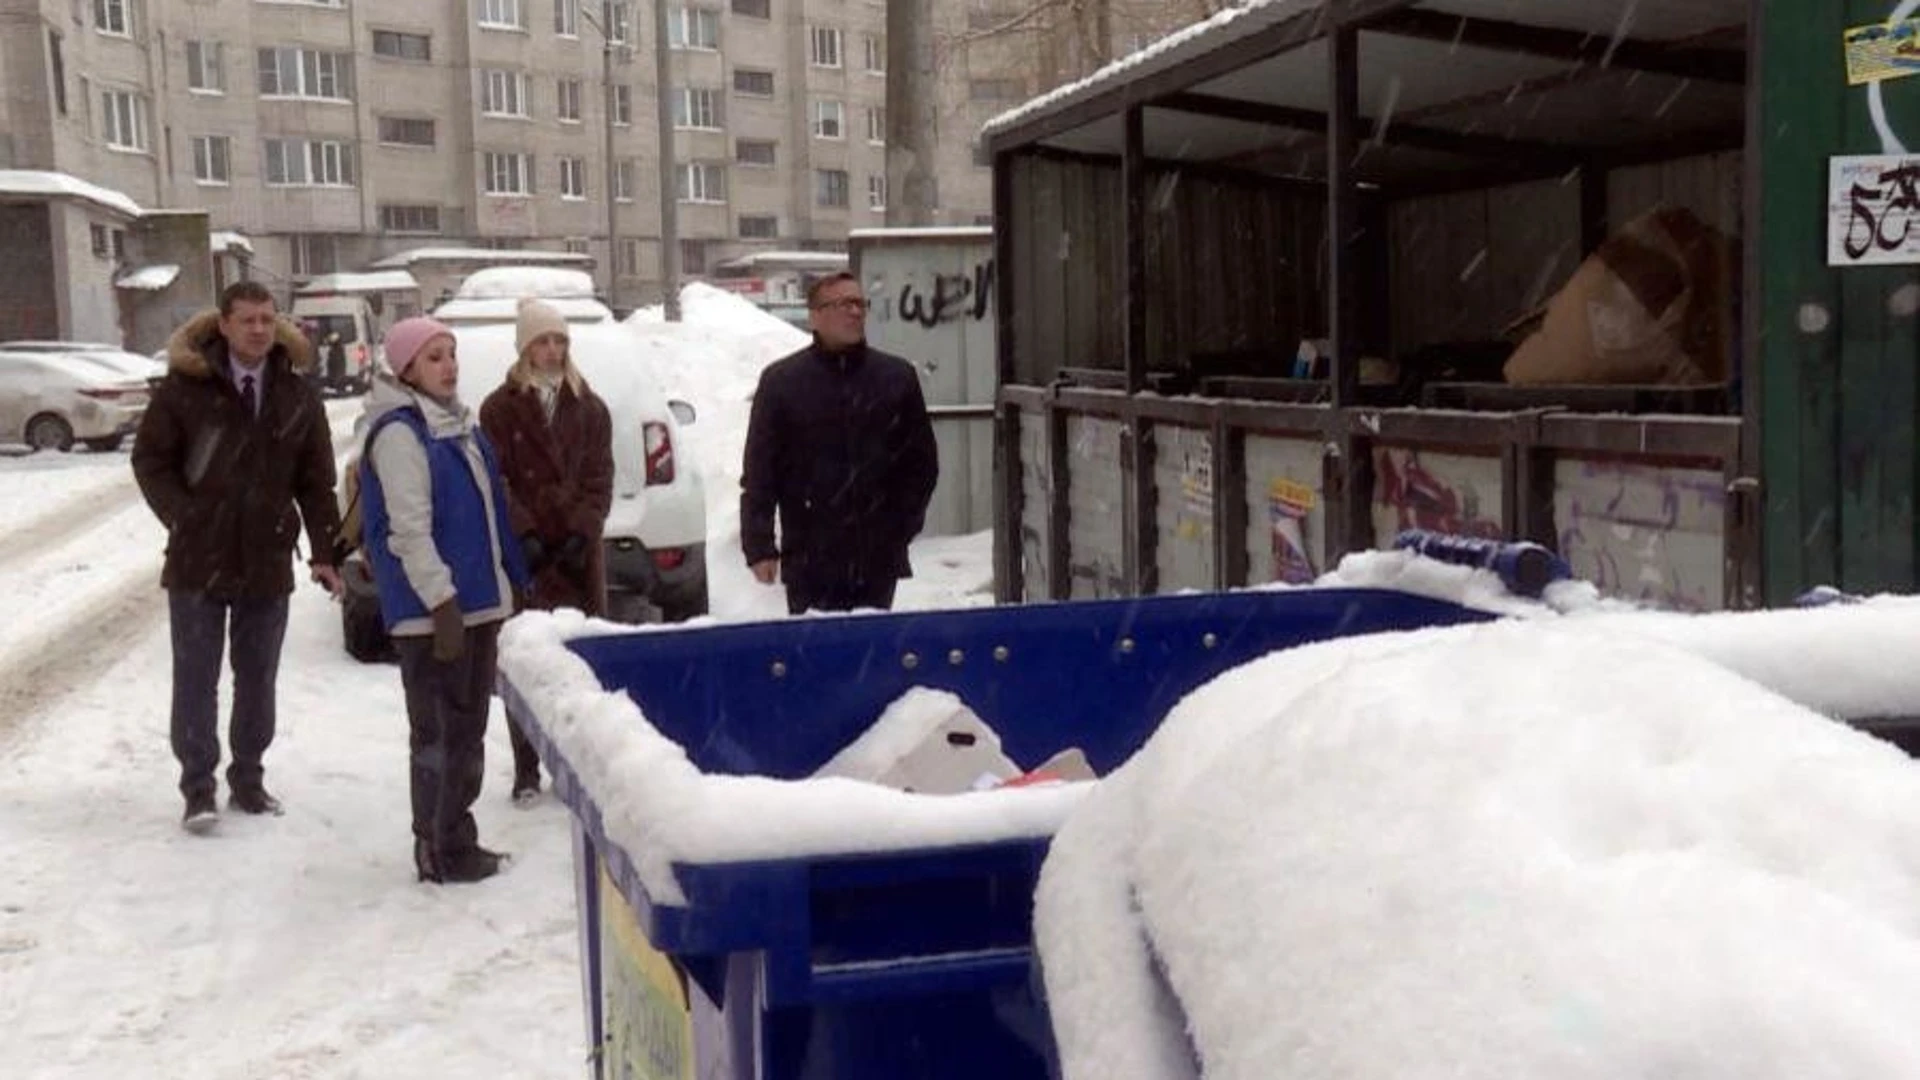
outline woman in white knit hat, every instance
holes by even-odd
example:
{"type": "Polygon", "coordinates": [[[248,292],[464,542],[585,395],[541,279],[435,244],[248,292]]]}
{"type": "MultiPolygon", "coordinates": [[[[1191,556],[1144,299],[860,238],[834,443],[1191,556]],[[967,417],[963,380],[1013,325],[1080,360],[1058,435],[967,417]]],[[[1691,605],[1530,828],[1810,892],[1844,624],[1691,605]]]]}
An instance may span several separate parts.
{"type": "MultiPolygon", "coordinates": [[[[614,469],[609,410],[581,376],[570,357],[570,335],[563,316],[549,304],[530,298],[519,304],[516,339],[518,358],[501,385],[483,401],[479,422],[499,453],[512,527],[535,579],[529,604],[540,609],[575,608],[593,616],[604,614],[606,593],[602,534],[611,503],[614,469]]],[[[511,718],[508,724],[515,755],[514,802],[526,806],[537,797],[540,786],[538,753],[511,718]]]]}

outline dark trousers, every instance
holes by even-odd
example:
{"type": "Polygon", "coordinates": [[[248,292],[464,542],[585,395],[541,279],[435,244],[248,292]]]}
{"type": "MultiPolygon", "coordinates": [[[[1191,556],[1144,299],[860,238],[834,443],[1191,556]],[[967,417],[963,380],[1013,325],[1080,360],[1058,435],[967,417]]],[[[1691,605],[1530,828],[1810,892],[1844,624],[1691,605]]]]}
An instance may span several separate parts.
{"type": "Polygon", "coordinates": [[[536,748],[510,716],[507,723],[515,764],[516,779],[538,777],[539,757],[536,748]]]}
{"type": "Polygon", "coordinates": [[[277,671],[288,618],[288,596],[223,600],[199,591],[168,591],[172,663],[171,744],[181,768],[180,789],[185,796],[214,793],[221,752],[218,731],[218,687],[225,649],[230,638],[233,686],[228,740],[232,758],[226,775],[230,790],[263,783],[263,756],[275,735],[277,671]]]}
{"type": "Polygon", "coordinates": [[[848,611],[856,609],[891,610],[898,580],[889,576],[877,579],[825,581],[805,578],[786,581],[786,594],[790,614],[800,614],[809,610],[828,611],[848,611]]]}
{"type": "Polygon", "coordinates": [[[432,637],[395,637],[410,727],[410,782],[413,834],[443,854],[477,847],[477,826],[470,810],[481,792],[484,768],[484,739],[495,676],[499,623],[467,628],[464,651],[454,662],[440,662],[432,656],[432,637]]]}

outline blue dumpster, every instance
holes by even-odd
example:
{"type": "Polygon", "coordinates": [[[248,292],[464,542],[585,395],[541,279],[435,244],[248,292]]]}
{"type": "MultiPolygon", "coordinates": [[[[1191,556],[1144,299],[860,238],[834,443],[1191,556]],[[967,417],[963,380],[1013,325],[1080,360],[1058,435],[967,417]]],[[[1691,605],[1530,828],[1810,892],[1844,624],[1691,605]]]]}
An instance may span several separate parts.
{"type": "MultiPolygon", "coordinates": [[[[1052,1046],[1031,956],[1031,895],[1047,846],[1044,838],[883,853],[862,852],[852,836],[846,853],[674,867],[684,903],[656,903],[643,886],[632,855],[609,841],[597,799],[509,674],[502,677],[508,712],[538,746],[573,817],[588,1025],[595,1077],[805,1080],[816,1078],[1045,1078],[1052,1046]]],[[[1030,765],[1077,745],[1102,775],[1125,762],[1183,696],[1222,672],[1271,651],[1330,638],[1486,620],[1491,615],[1446,602],[1381,589],[1314,589],[1204,594],[710,626],[575,638],[567,643],[607,690],[622,692],[705,773],[804,779],[868,728],[889,704],[916,686],[953,692],[996,728],[1013,760],[1030,765]]]]}

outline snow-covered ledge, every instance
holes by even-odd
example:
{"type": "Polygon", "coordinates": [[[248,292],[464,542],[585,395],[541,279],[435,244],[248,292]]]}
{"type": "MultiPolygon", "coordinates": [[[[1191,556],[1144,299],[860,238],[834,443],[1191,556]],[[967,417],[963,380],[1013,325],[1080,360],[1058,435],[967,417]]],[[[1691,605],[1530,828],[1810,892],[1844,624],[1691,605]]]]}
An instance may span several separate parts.
{"type": "Polygon", "coordinates": [[[642,632],[652,629],[591,620],[573,611],[523,613],[508,623],[501,634],[500,671],[531,710],[533,720],[565,761],[599,813],[606,839],[626,852],[653,904],[682,907],[686,900],[673,871],[675,864],[720,864],[756,860],[909,850],[1051,836],[1094,785],[1087,783],[1007,789],[943,796],[910,794],[859,781],[831,778],[794,781],[702,773],[679,745],[660,734],[628,695],[603,689],[588,664],[566,646],[574,638],[642,632]]]}

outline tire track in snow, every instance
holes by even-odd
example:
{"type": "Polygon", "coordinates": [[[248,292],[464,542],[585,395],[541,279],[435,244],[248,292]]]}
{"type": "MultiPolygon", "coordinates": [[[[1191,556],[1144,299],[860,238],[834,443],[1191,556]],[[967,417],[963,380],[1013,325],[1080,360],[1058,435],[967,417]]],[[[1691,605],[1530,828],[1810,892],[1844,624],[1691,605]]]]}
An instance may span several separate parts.
{"type": "MultiPolygon", "coordinates": [[[[78,605],[62,607],[43,633],[0,652],[0,750],[22,734],[26,719],[41,714],[104,676],[111,666],[102,660],[123,655],[166,611],[166,593],[158,587],[158,550],[154,562],[130,566],[87,590],[78,605]]],[[[102,506],[89,499],[54,512],[26,527],[37,535],[66,535],[68,544],[81,548],[89,539],[89,530],[70,521],[55,529],[49,520],[69,517],[96,529],[109,523],[111,517],[132,508],[126,497],[102,506]]],[[[0,538],[0,570],[26,554],[52,556],[64,549],[36,550],[30,545],[12,552],[13,533],[0,538]]],[[[350,422],[344,431],[336,430],[332,442],[338,468],[357,444],[350,422]]],[[[125,491],[130,498],[137,491],[129,477],[125,491]]]]}
{"type": "Polygon", "coordinates": [[[52,509],[0,534],[0,574],[4,574],[17,562],[52,551],[93,528],[124,508],[138,494],[130,469],[120,480],[83,491],[58,504],[52,509]]]}

